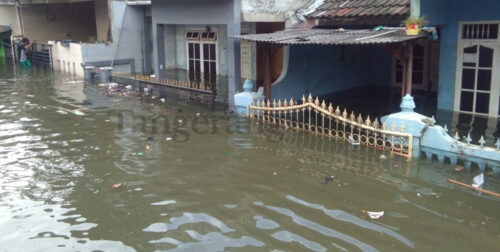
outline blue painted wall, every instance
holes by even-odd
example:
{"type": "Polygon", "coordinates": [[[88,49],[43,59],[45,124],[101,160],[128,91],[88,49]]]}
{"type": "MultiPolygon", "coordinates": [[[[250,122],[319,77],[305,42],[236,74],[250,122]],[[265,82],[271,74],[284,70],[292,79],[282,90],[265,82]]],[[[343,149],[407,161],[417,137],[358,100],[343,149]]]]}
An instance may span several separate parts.
{"type": "Polygon", "coordinates": [[[430,25],[435,26],[440,26],[441,30],[439,76],[438,99],[438,109],[449,110],[453,110],[456,68],[458,31],[460,21],[485,21],[500,20],[500,1],[496,0],[481,0],[477,1],[463,0],[421,0],[421,15],[425,15],[426,19],[430,21],[430,25]]]}
{"type": "Polygon", "coordinates": [[[295,100],[301,98],[303,94],[311,92],[313,96],[317,96],[331,93],[347,89],[368,85],[384,85],[389,86],[391,81],[391,56],[389,52],[376,46],[369,45],[361,46],[344,46],[344,61],[341,60],[341,46],[301,45],[290,46],[290,51],[288,73],[282,81],[272,86],[272,95],[274,99],[283,98],[290,99],[292,96],[295,100]]]}

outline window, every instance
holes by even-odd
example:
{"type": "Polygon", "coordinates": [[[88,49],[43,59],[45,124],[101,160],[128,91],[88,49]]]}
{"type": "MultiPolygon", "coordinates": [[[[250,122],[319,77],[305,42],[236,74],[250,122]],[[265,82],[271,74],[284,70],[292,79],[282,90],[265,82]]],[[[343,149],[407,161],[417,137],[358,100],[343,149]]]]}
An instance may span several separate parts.
{"type": "Polygon", "coordinates": [[[498,36],[499,22],[482,22],[480,23],[463,23],[460,27],[457,57],[457,68],[455,88],[455,110],[467,113],[471,113],[492,116],[499,116],[500,110],[499,98],[500,88],[500,76],[498,54],[500,50],[500,42],[498,36]]]}
{"type": "Polygon", "coordinates": [[[213,79],[218,72],[217,65],[217,33],[213,31],[188,31],[186,34],[187,48],[188,68],[190,77],[192,77],[197,81],[199,81],[202,72],[205,80],[208,81],[213,79]]]}
{"type": "MultiPolygon", "coordinates": [[[[413,59],[412,82],[412,88],[428,90],[427,84],[428,76],[428,65],[430,59],[428,55],[428,46],[426,43],[424,46],[418,45],[413,45],[413,59]]],[[[400,86],[403,81],[403,65],[401,61],[393,57],[393,77],[392,81],[394,86],[400,86]]]]}

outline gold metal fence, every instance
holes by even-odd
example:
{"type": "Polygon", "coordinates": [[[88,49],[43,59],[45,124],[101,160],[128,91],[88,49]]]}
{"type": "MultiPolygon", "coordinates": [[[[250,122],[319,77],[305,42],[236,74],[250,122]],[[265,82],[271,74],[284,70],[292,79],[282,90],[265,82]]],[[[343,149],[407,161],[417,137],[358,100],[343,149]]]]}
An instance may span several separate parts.
{"type": "Polygon", "coordinates": [[[314,101],[311,95],[307,99],[303,96],[301,105],[292,99],[283,101],[279,100],[272,103],[268,100],[267,102],[259,101],[247,107],[247,116],[251,119],[256,119],[262,122],[281,126],[285,128],[307,132],[311,134],[322,136],[367,146],[391,151],[396,154],[411,158],[412,152],[413,137],[410,133],[405,133],[405,126],[401,124],[398,131],[393,123],[389,128],[386,123],[381,124],[377,118],[372,121],[368,115],[365,120],[360,113],[356,117],[353,111],[349,116],[345,108],[342,113],[338,105],[335,110],[331,103],[327,106],[324,100],[321,103],[317,97],[314,101]]]}

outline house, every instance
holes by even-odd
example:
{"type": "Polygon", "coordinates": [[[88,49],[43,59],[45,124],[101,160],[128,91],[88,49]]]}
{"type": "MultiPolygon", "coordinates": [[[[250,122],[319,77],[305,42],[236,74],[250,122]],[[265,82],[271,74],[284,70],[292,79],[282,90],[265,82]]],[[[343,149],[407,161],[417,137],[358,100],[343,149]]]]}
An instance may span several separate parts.
{"type": "MultiPolygon", "coordinates": [[[[232,105],[233,94],[241,89],[242,78],[252,79],[259,83],[263,83],[263,48],[259,45],[243,42],[229,36],[243,34],[267,33],[283,29],[287,26],[291,26],[303,19],[303,15],[308,13],[309,8],[315,7],[319,1],[295,0],[267,1],[255,0],[151,0],[151,10],[154,42],[153,40],[154,74],[161,78],[176,79],[198,82],[212,83],[217,86],[217,95],[227,97],[232,105]]],[[[278,50],[269,55],[273,63],[272,76],[277,79],[282,71],[283,51],[278,50]]]]}
{"type": "Polygon", "coordinates": [[[33,49],[50,55],[50,64],[53,69],[77,75],[83,76],[83,66],[108,66],[112,64],[116,71],[137,72],[146,72],[151,70],[150,60],[147,60],[151,53],[147,53],[151,48],[151,23],[149,1],[76,0],[1,0],[0,5],[0,25],[8,25],[12,27],[14,38],[18,40],[23,37],[27,37],[33,41],[38,41],[33,49]]]}
{"type": "Polygon", "coordinates": [[[495,0],[481,0],[473,2],[462,0],[443,0],[439,1],[425,0],[420,0],[419,11],[418,15],[424,15],[431,25],[438,27],[440,32],[439,57],[439,78],[437,107],[440,109],[458,111],[462,114],[484,115],[496,118],[500,117],[500,104],[499,100],[500,94],[500,38],[499,34],[500,18],[500,2],[495,0]],[[459,6],[454,9],[450,6],[459,6]]]}
{"type": "MultiPolygon", "coordinates": [[[[426,36],[406,36],[398,25],[410,15],[411,9],[410,1],[406,0],[382,1],[384,0],[366,1],[354,0],[348,1],[328,0],[321,3],[315,10],[306,16],[315,27],[314,29],[291,29],[269,34],[237,36],[242,40],[251,41],[266,45],[272,51],[281,48],[284,52],[284,66],[280,78],[274,81],[267,79],[265,91],[268,99],[299,99],[305,94],[327,98],[334,98],[336,104],[351,107],[365,105],[373,112],[374,107],[372,101],[360,100],[361,94],[372,99],[378,104],[390,97],[395,97],[394,107],[399,106],[402,95],[420,88],[432,92],[432,87],[424,80],[424,68],[423,57],[429,52],[421,50],[428,44],[426,36]],[[380,90],[388,94],[382,98],[377,94],[380,90]],[[355,95],[346,96],[345,91],[355,95]],[[396,96],[389,94],[396,90],[396,96]]],[[[381,112],[392,112],[390,107],[381,112]]]]}

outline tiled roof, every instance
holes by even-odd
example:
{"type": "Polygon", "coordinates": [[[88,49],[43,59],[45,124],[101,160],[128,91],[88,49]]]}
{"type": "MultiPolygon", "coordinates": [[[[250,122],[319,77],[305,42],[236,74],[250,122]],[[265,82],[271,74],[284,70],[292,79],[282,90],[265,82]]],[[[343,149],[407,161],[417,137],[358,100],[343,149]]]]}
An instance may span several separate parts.
{"type": "Polygon", "coordinates": [[[350,45],[373,44],[384,44],[397,43],[424,37],[425,33],[415,36],[411,36],[405,35],[405,28],[386,28],[378,31],[370,30],[366,30],[320,29],[308,29],[288,30],[278,31],[273,33],[240,35],[230,36],[243,40],[266,43],[285,45],[304,45],[308,44],[323,45],[350,45]]]}
{"type": "Polygon", "coordinates": [[[408,16],[410,9],[410,5],[409,0],[325,0],[325,2],[307,17],[312,18],[323,18],[330,19],[341,18],[364,17],[394,16],[408,16]]]}

